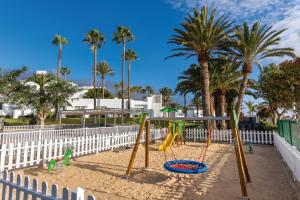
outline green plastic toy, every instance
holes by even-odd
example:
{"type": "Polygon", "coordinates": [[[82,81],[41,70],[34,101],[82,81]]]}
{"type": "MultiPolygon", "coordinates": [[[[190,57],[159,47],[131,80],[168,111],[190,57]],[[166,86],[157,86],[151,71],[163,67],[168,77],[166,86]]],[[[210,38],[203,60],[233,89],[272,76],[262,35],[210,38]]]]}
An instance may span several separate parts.
{"type": "MultiPolygon", "coordinates": [[[[73,151],[71,147],[68,147],[65,152],[64,155],[63,160],[62,158],[63,162],[63,165],[66,166],[70,165],[70,158],[73,154],[73,151]]],[[[51,159],[48,165],[48,172],[54,171],[53,170],[56,166],[58,161],[62,161],[58,159],[51,159]]]]}

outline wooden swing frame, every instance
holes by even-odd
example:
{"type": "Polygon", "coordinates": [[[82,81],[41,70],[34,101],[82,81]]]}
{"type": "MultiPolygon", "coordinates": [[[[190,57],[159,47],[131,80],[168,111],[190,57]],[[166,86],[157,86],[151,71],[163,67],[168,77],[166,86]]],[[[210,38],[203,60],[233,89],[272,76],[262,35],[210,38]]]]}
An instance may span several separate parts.
{"type": "Polygon", "coordinates": [[[131,156],[126,172],[126,177],[129,178],[131,173],[134,162],[140,142],[145,127],[146,127],[145,136],[145,169],[149,168],[149,160],[150,156],[149,152],[150,138],[150,132],[151,120],[176,120],[195,121],[216,120],[214,121],[221,120],[230,120],[230,124],[232,132],[232,135],[235,152],[237,163],[239,176],[242,195],[243,200],[249,200],[247,190],[246,182],[251,182],[251,178],[248,169],[245,157],[244,152],[243,146],[240,138],[240,134],[236,123],[234,123],[234,117],[232,112],[229,117],[213,117],[209,116],[205,117],[164,117],[148,118],[144,117],[141,121],[139,129],[133,150],[131,156]]]}

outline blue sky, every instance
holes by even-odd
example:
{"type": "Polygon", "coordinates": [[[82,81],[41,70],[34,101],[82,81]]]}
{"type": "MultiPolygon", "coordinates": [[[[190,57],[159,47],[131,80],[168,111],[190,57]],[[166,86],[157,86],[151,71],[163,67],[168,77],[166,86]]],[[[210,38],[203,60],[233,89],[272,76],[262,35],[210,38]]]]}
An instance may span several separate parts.
{"type": "MultiPolygon", "coordinates": [[[[17,68],[24,65],[29,66],[31,71],[40,70],[46,70],[55,72],[57,64],[57,48],[50,43],[57,32],[68,38],[69,44],[63,48],[62,66],[70,66],[72,72],[70,79],[85,85],[90,85],[92,81],[92,70],[93,56],[88,46],[81,42],[85,35],[91,28],[98,28],[105,36],[106,42],[98,54],[98,61],[104,60],[110,63],[116,75],[108,80],[109,84],[121,81],[121,47],[111,41],[113,33],[119,25],[130,26],[137,39],[128,47],[135,50],[139,56],[139,60],[132,64],[132,85],[151,85],[157,90],[165,85],[173,89],[176,85],[178,75],[192,63],[194,59],[187,60],[180,58],[165,60],[163,59],[170,54],[171,45],[167,44],[167,40],[173,34],[173,28],[178,27],[185,15],[190,9],[203,3],[213,6],[218,5],[221,12],[227,12],[234,19],[253,21],[258,20],[272,24],[277,28],[289,28],[284,37],[283,46],[293,47],[299,52],[300,31],[299,20],[300,13],[299,0],[290,1],[284,0],[220,0],[210,1],[182,0],[153,0],[149,1],[131,0],[124,1],[118,0],[103,1],[92,0],[88,1],[70,0],[61,1],[55,0],[42,1],[38,0],[18,1],[12,0],[8,1],[1,1],[0,12],[0,67],[7,69],[17,68]]],[[[258,70],[254,70],[254,77],[258,74],[258,70]]]]}

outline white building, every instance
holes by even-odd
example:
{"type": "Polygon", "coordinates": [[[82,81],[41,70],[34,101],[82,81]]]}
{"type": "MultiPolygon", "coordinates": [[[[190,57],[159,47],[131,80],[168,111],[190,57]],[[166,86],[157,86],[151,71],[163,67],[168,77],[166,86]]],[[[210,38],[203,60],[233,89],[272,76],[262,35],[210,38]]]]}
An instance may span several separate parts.
{"type": "MultiPolygon", "coordinates": [[[[162,101],[162,95],[154,95],[146,98],[144,101],[138,100],[131,100],[131,109],[136,109],[143,110],[149,112],[151,117],[161,117],[162,101]]],[[[72,104],[64,109],[67,110],[72,110],[93,109],[94,107],[94,99],[87,99],[83,98],[84,94],[93,87],[79,87],[80,91],[75,94],[70,98],[69,103],[72,104]]],[[[26,108],[22,109],[14,105],[9,104],[5,103],[0,103],[0,116],[9,116],[15,118],[22,116],[30,115],[34,114],[34,110],[26,108]]],[[[121,109],[122,105],[122,100],[117,98],[113,99],[97,99],[96,104],[97,108],[116,109],[121,109]]],[[[128,99],[124,99],[124,108],[128,108],[128,99]]]]}

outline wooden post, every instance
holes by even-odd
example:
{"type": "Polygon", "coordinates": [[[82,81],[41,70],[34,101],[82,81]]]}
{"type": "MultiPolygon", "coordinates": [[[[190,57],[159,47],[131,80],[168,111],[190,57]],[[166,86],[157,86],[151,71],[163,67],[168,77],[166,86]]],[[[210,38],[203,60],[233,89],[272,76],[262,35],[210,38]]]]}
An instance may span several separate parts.
{"type": "Polygon", "coordinates": [[[150,120],[146,121],[146,131],[145,146],[145,168],[148,168],[149,166],[149,152],[150,136],[150,120]]]}
{"type": "Polygon", "coordinates": [[[146,114],[143,114],[142,121],[140,125],[139,130],[135,143],[133,151],[131,156],[130,161],[127,168],[126,175],[128,177],[129,177],[131,172],[134,161],[134,159],[135,159],[139,144],[140,144],[141,137],[145,126],[146,116],[146,114]]]}
{"type": "Polygon", "coordinates": [[[244,151],[242,143],[240,137],[240,133],[238,129],[237,132],[237,140],[239,144],[241,155],[241,157],[242,161],[245,174],[247,182],[251,182],[251,179],[248,169],[246,162],[244,151]]]}
{"type": "Polygon", "coordinates": [[[235,120],[233,116],[235,114],[231,113],[230,116],[231,120],[230,121],[232,132],[233,141],[234,145],[237,162],[239,175],[240,183],[243,199],[248,199],[247,189],[246,187],[245,176],[244,171],[243,164],[241,156],[241,150],[239,146],[240,146],[240,144],[238,140],[238,132],[235,124],[235,120]]]}

